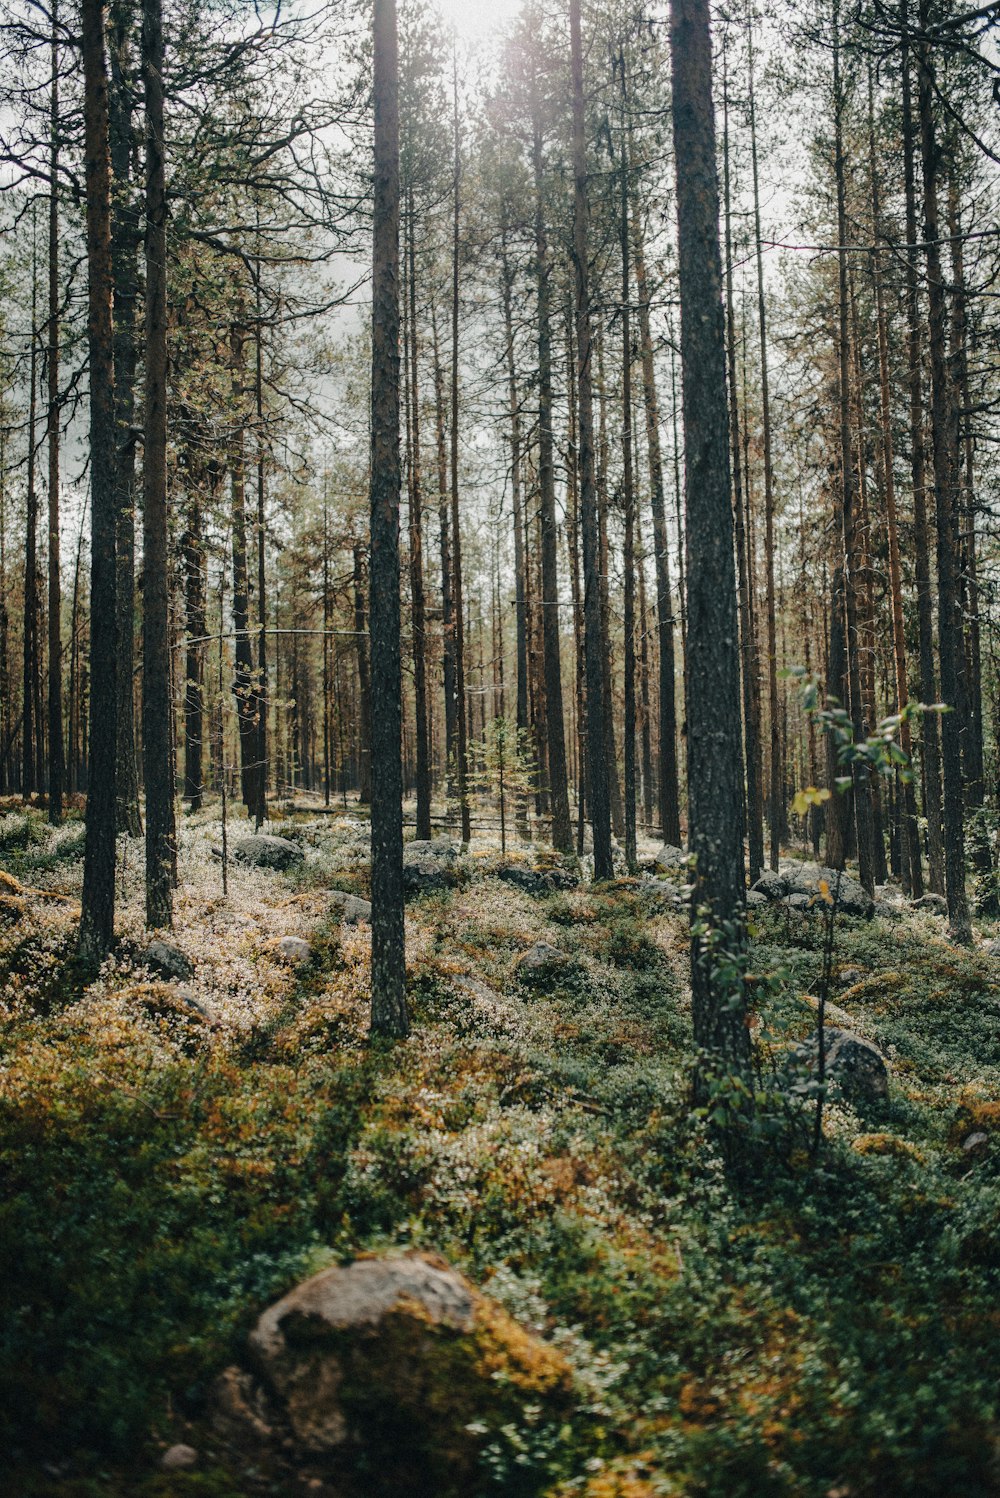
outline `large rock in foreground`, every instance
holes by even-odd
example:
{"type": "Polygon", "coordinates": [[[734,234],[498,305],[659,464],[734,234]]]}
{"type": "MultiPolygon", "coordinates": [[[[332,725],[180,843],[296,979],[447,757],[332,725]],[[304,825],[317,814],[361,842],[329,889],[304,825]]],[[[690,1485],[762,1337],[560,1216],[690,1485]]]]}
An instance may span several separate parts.
{"type": "Polygon", "coordinates": [[[217,1414],[232,1433],[235,1412],[245,1408],[244,1433],[249,1441],[271,1434],[288,1443],[301,1460],[332,1476],[365,1473],[366,1492],[404,1497],[458,1498],[480,1490],[479,1457],[485,1443],[505,1424],[523,1417],[526,1406],[540,1407],[543,1416],[561,1422],[573,1404],[572,1370],[560,1353],[524,1329],[436,1255],[412,1254],[393,1258],[367,1259],[326,1270],[301,1284],[263,1313],[249,1338],[249,1352],[255,1378],[232,1368],[222,1377],[217,1394],[217,1414]]]}

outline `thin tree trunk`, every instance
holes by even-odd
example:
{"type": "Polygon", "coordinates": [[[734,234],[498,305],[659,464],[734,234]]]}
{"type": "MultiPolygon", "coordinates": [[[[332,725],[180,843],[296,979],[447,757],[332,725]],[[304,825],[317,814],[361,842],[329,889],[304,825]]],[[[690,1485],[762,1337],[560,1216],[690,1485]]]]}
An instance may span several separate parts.
{"type": "Polygon", "coordinates": [[[399,374],[399,153],[398,56],[395,0],[374,0],[374,104],[375,108],[370,533],[373,794],[371,816],[372,958],[371,1033],[404,1036],[409,1030],[405,988],[402,807],[400,597],[399,590],[399,513],[401,482],[399,442],[400,391],[399,374]]]}
{"type": "Polygon", "coordinates": [[[738,580],[745,785],[746,830],[751,884],[761,876],[764,861],[762,767],[761,763],[756,654],[751,601],[741,464],[739,406],[737,386],[735,308],[733,292],[728,79],[724,46],[723,63],[725,280],[730,428],[732,454],[733,502],[738,580]]]}
{"type": "Polygon", "coordinates": [[[461,189],[461,163],[459,129],[457,63],[457,52],[453,57],[453,209],[451,312],[452,322],[451,413],[450,455],[453,594],[453,613],[455,648],[456,772],[460,810],[462,843],[467,846],[471,839],[471,831],[468,780],[462,559],[458,473],[459,429],[459,288],[461,189]]]}
{"type": "Polygon", "coordinates": [[[764,284],[754,81],[753,25],[748,27],[748,69],[751,151],[761,372],[761,393],[763,436],[765,532],[765,599],[768,672],[768,707],[770,742],[770,774],[768,820],[770,836],[769,862],[772,872],[778,869],[784,824],[783,775],[779,720],[776,630],[774,514],[775,510],[765,291],[764,284]]]}
{"type": "Polygon", "coordinates": [[[28,428],[23,605],[22,644],[23,648],[22,697],[22,795],[26,800],[40,784],[36,754],[36,733],[35,710],[38,697],[38,604],[37,547],[38,503],[36,480],[36,425],[38,374],[37,353],[37,292],[38,274],[34,214],[32,218],[32,252],[28,428]]]}
{"type": "Polygon", "coordinates": [[[550,291],[551,267],[545,218],[540,105],[533,79],[532,94],[535,263],[536,272],[539,424],[539,471],[541,547],[541,606],[547,738],[547,759],[553,847],[562,852],[572,852],[573,840],[569,809],[562,689],[554,461],[550,291]]]}
{"type": "MultiPolygon", "coordinates": [[[[526,596],[521,463],[521,431],[513,330],[512,295],[514,273],[509,259],[505,234],[502,238],[502,270],[506,352],[510,419],[512,511],[513,515],[515,578],[516,678],[516,750],[521,751],[528,732],[528,677],[526,596]]],[[[519,790],[515,799],[515,826],[519,837],[526,839],[529,835],[526,795],[519,790]]]]}
{"type": "Polygon", "coordinates": [[[962,616],[967,620],[964,659],[966,721],[963,744],[963,759],[966,805],[972,809],[984,805],[984,761],[979,594],[977,562],[975,475],[969,382],[967,296],[957,174],[953,155],[948,177],[948,234],[951,244],[952,297],[951,302],[950,361],[954,374],[955,399],[964,417],[958,415],[955,439],[960,448],[955,457],[959,473],[957,511],[959,536],[958,551],[961,580],[962,616]]]}
{"type": "MultiPolygon", "coordinates": [[[[847,104],[841,69],[840,17],[839,0],[834,0],[833,82],[834,98],[834,143],[838,238],[838,385],[841,480],[841,518],[843,537],[843,587],[849,705],[856,743],[865,737],[864,713],[860,682],[857,601],[855,582],[856,553],[855,534],[855,474],[850,421],[850,349],[847,249],[846,168],[843,137],[843,115],[847,104]]],[[[854,810],[858,841],[859,877],[870,894],[874,886],[874,849],[871,802],[868,769],[863,762],[856,762],[853,771],[854,810]]]]}
{"type": "MultiPolygon", "coordinates": [[[[621,260],[622,388],[622,493],[625,525],[624,546],[624,831],[626,867],[631,875],[638,872],[636,841],[636,732],[635,663],[635,499],[632,438],[632,348],[631,335],[628,154],[623,128],[621,146],[619,231],[621,260]]],[[[623,127],[627,105],[624,54],[623,49],[620,56],[623,127]]]]}
{"type": "Polygon", "coordinates": [[[359,774],[359,801],[364,804],[371,803],[371,676],[369,660],[369,640],[364,569],[363,549],[358,543],[353,546],[353,572],[354,626],[358,668],[360,737],[359,774]]]}
{"type": "MultiPolygon", "coordinates": [[[[966,892],[961,747],[963,720],[962,682],[963,644],[957,557],[957,411],[946,358],[946,313],[939,241],[938,187],[940,167],[934,119],[931,62],[927,46],[922,42],[918,51],[918,108],[920,125],[924,228],[928,306],[928,345],[931,379],[931,420],[937,536],[938,599],[938,632],[942,699],[953,710],[943,716],[941,725],[945,883],[951,936],[957,943],[971,944],[972,933],[966,892]]],[[[930,23],[928,0],[919,0],[919,27],[925,33],[930,23]]]]}
{"type": "Polygon", "coordinates": [[[100,0],[81,0],[81,37],[84,74],[84,103],[88,294],[88,332],[90,387],[91,521],[91,616],[90,723],[85,855],[79,945],[81,959],[96,965],[109,950],[113,938],[115,893],[116,677],[116,485],[111,243],[111,178],[108,111],[108,84],[104,45],[104,15],[100,0]]]}
{"type": "MultiPolygon", "coordinates": [[[[656,584],[659,682],[658,727],[658,801],[661,830],[665,842],[678,847],[681,842],[680,813],[676,738],[676,695],[674,626],[659,414],[650,322],[650,295],[637,193],[633,185],[631,212],[644,399],[645,424],[650,480],[656,584]]],[[[634,177],[635,161],[630,142],[631,163],[634,177]]]]}
{"type": "Polygon", "coordinates": [[[416,777],[416,830],[418,839],[429,839],[431,835],[431,794],[427,715],[426,671],[426,636],[422,545],[422,509],[416,294],[415,208],[413,191],[411,186],[408,203],[409,327],[411,434],[409,513],[409,547],[414,675],[416,777]]]}
{"type": "Polygon", "coordinates": [[[593,428],[592,359],[590,289],[588,180],[584,126],[583,57],[579,0],[570,0],[570,15],[573,121],[572,155],[574,184],[573,245],[575,291],[581,523],[584,559],[584,601],[590,802],[593,833],[595,880],[606,880],[613,876],[605,714],[610,708],[604,697],[599,541],[593,428]]]}
{"type": "Polygon", "coordinates": [[[59,158],[59,93],[58,0],[53,0],[51,21],[50,172],[48,259],[48,338],[47,361],[48,400],[48,546],[47,550],[49,671],[48,676],[48,752],[49,822],[56,825],[62,821],[65,768],[63,730],[60,547],[60,426],[59,227],[58,192],[59,158]]]}
{"type": "Polygon", "coordinates": [[[184,793],[192,813],[203,807],[204,788],[203,753],[204,727],[204,637],[206,633],[206,563],[202,530],[202,515],[200,497],[195,487],[189,500],[186,530],[181,542],[185,572],[185,624],[187,637],[184,703],[185,737],[185,778],[184,793]]]}
{"type": "Polygon", "coordinates": [[[170,712],[170,660],[168,605],[167,444],[167,371],[166,206],[163,103],[164,49],[160,0],[142,0],[142,42],[146,134],[145,373],[143,521],[143,755],[146,802],[146,925],[151,928],[172,927],[172,878],[174,863],[174,823],[170,712]]]}
{"type": "MultiPolygon", "coordinates": [[[[916,173],[916,129],[913,117],[909,43],[908,0],[901,0],[901,29],[902,129],[904,156],[904,189],[907,251],[906,258],[907,352],[916,588],[918,608],[920,696],[927,705],[937,701],[933,638],[933,608],[930,569],[930,543],[926,501],[927,489],[922,364],[922,336],[920,310],[916,173]]],[[[922,727],[923,767],[923,796],[928,838],[928,883],[932,892],[944,892],[944,855],[941,798],[940,740],[937,715],[926,715],[922,727]]]]}
{"type": "Polygon", "coordinates": [[[138,91],[132,67],[131,36],[136,11],[122,0],[116,0],[110,9],[109,53],[111,69],[109,104],[110,147],[114,189],[112,196],[112,249],[116,442],[115,451],[117,526],[116,548],[117,570],[116,616],[118,660],[117,779],[117,830],[134,837],[141,834],[135,718],[134,664],[135,642],[135,560],[137,304],[139,292],[138,258],[141,235],[138,196],[131,176],[135,147],[133,112],[138,91]]]}

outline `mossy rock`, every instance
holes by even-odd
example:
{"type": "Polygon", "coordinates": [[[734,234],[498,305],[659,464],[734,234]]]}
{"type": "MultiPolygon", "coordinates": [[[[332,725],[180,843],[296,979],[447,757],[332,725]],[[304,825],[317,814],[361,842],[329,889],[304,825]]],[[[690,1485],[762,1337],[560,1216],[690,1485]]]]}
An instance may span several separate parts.
{"type": "MultiPolygon", "coordinates": [[[[574,1390],[571,1368],[561,1353],[528,1331],[436,1255],[410,1254],[366,1259],[316,1274],[263,1313],[249,1338],[249,1358],[255,1377],[243,1383],[247,1406],[259,1412],[248,1426],[248,1442],[259,1441],[262,1425],[272,1431],[311,1466],[351,1485],[363,1478],[365,1492],[403,1498],[457,1498],[475,1491],[483,1447],[506,1425],[543,1418],[560,1425],[573,1410],[574,1390]]],[[[225,1375],[230,1391],[238,1373],[225,1375]]],[[[226,1412],[231,1421],[233,1402],[229,1397],[226,1412]]]]}

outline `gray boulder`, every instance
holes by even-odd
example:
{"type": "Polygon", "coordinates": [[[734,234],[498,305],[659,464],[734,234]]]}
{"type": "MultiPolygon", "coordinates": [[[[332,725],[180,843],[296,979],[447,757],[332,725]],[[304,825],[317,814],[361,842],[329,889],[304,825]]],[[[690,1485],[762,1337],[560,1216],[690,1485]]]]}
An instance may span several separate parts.
{"type": "Polygon", "coordinates": [[[505,1425],[522,1422],[529,1404],[548,1419],[563,1419],[572,1409],[574,1388],[571,1370],[563,1355],[524,1329],[441,1259],[432,1255],[410,1255],[365,1259],[326,1270],[303,1282],[262,1314],[248,1340],[248,1361],[254,1373],[228,1369],[215,1388],[215,1414],[223,1429],[242,1428],[250,1442],[276,1441],[326,1476],[367,1472],[367,1490],[400,1498],[479,1491],[481,1450],[505,1425]]]}
{"type": "Polygon", "coordinates": [[[746,905],[748,910],[758,909],[769,905],[769,900],[765,894],[755,887],[749,891],[746,900],[746,905]]]}
{"type": "Polygon", "coordinates": [[[947,915],[947,899],[938,893],[928,892],[912,902],[912,908],[943,916],[947,915]]]}
{"type": "Polygon", "coordinates": [[[653,864],[655,870],[664,873],[688,873],[688,856],[683,849],[665,842],[654,857],[653,864]]]}
{"type": "MultiPolygon", "coordinates": [[[[864,1103],[884,1099],[888,1096],[889,1073],[886,1061],[877,1047],[851,1030],[828,1026],[824,1029],[827,1077],[835,1083],[847,1101],[864,1103]]],[[[814,1042],[811,1048],[814,1057],[816,1049],[814,1042]]]]}
{"type": "Polygon", "coordinates": [[[786,897],[789,892],[788,881],[777,873],[771,872],[766,872],[752,885],[750,893],[758,895],[769,901],[782,899],[786,897]]]}
{"type": "Polygon", "coordinates": [[[277,948],[277,954],[281,960],[292,965],[301,965],[309,960],[312,950],[309,943],[304,939],[289,935],[280,939],[277,948]]]}
{"type": "Polygon", "coordinates": [[[535,944],[518,959],[516,966],[517,976],[521,983],[529,987],[540,987],[569,966],[569,960],[563,952],[546,942],[541,941],[535,944]]]}
{"type": "Polygon", "coordinates": [[[141,955],[146,966],[165,977],[175,979],[187,979],[194,975],[194,966],[184,953],[171,943],[157,938],[150,942],[141,955]]]}
{"type": "Polygon", "coordinates": [[[674,881],[655,877],[645,873],[639,886],[639,893],[654,909],[671,910],[679,910],[684,908],[687,902],[682,888],[674,881]]]}
{"type": "Polygon", "coordinates": [[[836,899],[837,913],[869,919],[874,914],[874,902],[859,882],[848,874],[813,863],[799,863],[789,862],[780,866],[779,872],[786,882],[788,895],[803,894],[815,900],[813,908],[819,908],[827,903],[820,890],[821,883],[825,883],[831,897],[836,899]]]}
{"type": "Polygon", "coordinates": [[[454,883],[460,849],[446,837],[427,840],[417,840],[404,845],[404,866],[403,870],[404,892],[413,894],[447,887],[454,883]]]}
{"type": "Polygon", "coordinates": [[[256,867],[284,871],[304,862],[304,852],[298,844],[284,838],[266,834],[258,834],[243,839],[235,845],[232,856],[237,862],[256,867]]]}
{"type": "Polygon", "coordinates": [[[372,907],[369,901],[345,891],[331,890],[329,893],[332,906],[340,909],[341,920],[348,925],[354,925],[363,920],[370,923],[372,915],[372,907]]]}

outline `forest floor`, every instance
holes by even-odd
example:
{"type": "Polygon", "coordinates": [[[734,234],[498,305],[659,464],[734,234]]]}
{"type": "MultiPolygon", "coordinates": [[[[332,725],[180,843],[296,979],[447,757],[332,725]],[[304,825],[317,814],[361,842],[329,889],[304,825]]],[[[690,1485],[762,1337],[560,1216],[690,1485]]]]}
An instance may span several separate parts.
{"type": "MultiPolygon", "coordinates": [[[[367,893],[366,827],[354,818],[300,816],[270,829],[302,841],[306,861],[290,874],[231,867],[224,899],[211,815],[183,822],[174,942],[194,964],[193,978],[167,982],[142,965],[141,844],[130,845],[122,887],[120,948],[96,981],[84,982],[72,958],[84,845],[79,821],[52,833],[38,811],[0,818],[0,864],[11,876],[0,897],[0,1489],[19,1498],[221,1498],[307,1490],[290,1475],[249,1469],[212,1443],[205,1395],[263,1307],[308,1273],[366,1250],[406,1245],[436,1250],[565,1354],[578,1376],[583,1413],[572,1428],[508,1427],[486,1453],[481,1494],[601,1498],[863,1498],[978,1498],[1000,1493],[1000,959],[949,945],[941,918],[917,912],[835,924],[832,999],[892,1063],[888,1098],[862,1106],[832,1101],[818,1158],[809,1157],[810,1104],[772,1098],[752,1167],[734,1179],[691,1101],[686,920],[648,879],[529,895],[497,879],[498,849],[476,843],[450,885],[408,903],[407,949],[413,1036],[397,1045],[367,1043],[369,929],[342,925],[328,891],[367,893]],[[535,988],[515,968],[520,955],[543,940],[567,959],[535,988]],[[181,1440],[200,1452],[192,1471],[160,1471],[161,1452],[181,1440]],[[292,968],[277,946],[289,934],[311,942],[309,961],[292,968]]],[[[774,905],[754,916],[755,1032],[764,1068],[812,1030],[823,961],[823,918],[774,905]]]]}

